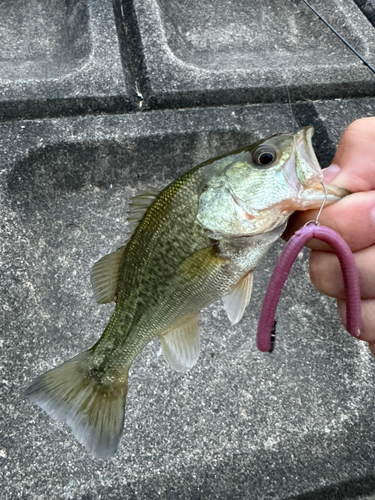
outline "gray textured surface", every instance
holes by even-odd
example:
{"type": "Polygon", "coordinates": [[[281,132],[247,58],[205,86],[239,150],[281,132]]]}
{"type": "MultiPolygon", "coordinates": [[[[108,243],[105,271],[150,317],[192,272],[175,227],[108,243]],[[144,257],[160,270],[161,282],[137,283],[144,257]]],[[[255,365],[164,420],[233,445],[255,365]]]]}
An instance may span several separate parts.
{"type": "MultiPolygon", "coordinates": [[[[282,244],[277,246],[256,272],[255,287],[250,307],[239,325],[231,328],[220,303],[206,309],[202,316],[202,352],[199,362],[187,375],[171,371],[165,364],[157,341],[149,344],[131,369],[124,435],[116,456],[107,462],[94,461],[77,443],[66,426],[56,422],[23,399],[23,389],[31,378],[93,344],[105,326],[112,308],[95,304],[89,284],[89,272],[93,262],[122,243],[125,236],[128,201],[135,189],[150,184],[160,187],[200,161],[277,131],[294,128],[288,104],[158,112],[123,116],[92,117],[5,123],[0,125],[3,163],[1,173],[1,313],[0,390],[1,414],[0,481],[3,486],[1,498],[62,498],[269,499],[358,498],[374,491],[374,361],[365,344],[353,340],[340,325],[334,301],[315,292],[308,279],[307,249],[297,262],[284,291],[278,314],[278,341],[272,355],[257,352],[254,336],[264,290],[282,244]]],[[[373,99],[315,104],[320,115],[329,122],[330,135],[338,137],[348,120],[374,112],[375,106],[373,99]]]]}
{"type": "MultiPolygon", "coordinates": [[[[178,105],[193,105],[229,103],[288,101],[288,94],[294,99],[313,99],[365,95],[374,91],[374,80],[370,72],[363,67],[361,63],[301,1],[289,0],[278,2],[267,0],[259,2],[220,0],[134,0],[144,55],[144,61],[149,87],[150,103],[154,106],[162,106],[171,103],[178,105]]],[[[373,27],[352,0],[316,0],[314,6],[360,53],[370,61],[374,59],[375,39],[373,27]]]]}
{"type": "Polygon", "coordinates": [[[375,0],[354,0],[355,2],[368,19],[374,27],[375,25],[375,0]]]}
{"type": "Polygon", "coordinates": [[[0,33],[2,41],[0,52],[0,120],[19,118],[29,118],[101,111],[115,112],[119,108],[125,111],[131,109],[130,94],[134,93],[126,81],[122,65],[113,8],[111,0],[71,0],[67,1],[53,0],[44,1],[34,0],[1,0],[0,5],[0,33]]]}
{"type": "MultiPolygon", "coordinates": [[[[365,344],[353,339],[342,329],[334,301],[315,292],[308,278],[308,250],[304,250],[293,269],[278,310],[278,336],[274,353],[265,355],[256,350],[255,333],[264,292],[282,244],[278,244],[256,271],[252,301],[241,323],[231,328],[220,303],[202,312],[202,352],[198,363],[187,375],[171,371],[164,362],[158,341],[151,342],[136,360],[131,371],[123,440],[115,456],[107,462],[94,461],[74,439],[69,430],[23,399],[24,388],[33,377],[92,345],[103,331],[113,306],[97,306],[90,288],[89,273],[94,261],[122,244],[127,234],[126,213],[131,195],[148,185],[162,187],[195,164],[265,136],[311,124],[315,127],[314,145],[322,166],[329,165],[342,131],[354,119],[375,114],[375,79],[300,1],[156,0],[5,0],[0,1],[0,314],[0,499],[182,499],[373,500],[375,495],[374,360],[365,344]],[[157,109],[191,107],[196,109],[157,109]]],[[[373,64],[375,55],[374,0],[311,0],[315,7],[373,64]]]]}

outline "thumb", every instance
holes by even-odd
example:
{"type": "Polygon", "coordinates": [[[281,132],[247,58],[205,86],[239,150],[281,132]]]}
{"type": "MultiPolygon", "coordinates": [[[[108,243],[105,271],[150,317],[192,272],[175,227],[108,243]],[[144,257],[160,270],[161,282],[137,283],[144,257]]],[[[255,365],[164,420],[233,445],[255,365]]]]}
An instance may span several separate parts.
{"type": "Polygon", "coordinates": [[[370,117],[357,120],[350,124],[341,137],[332,165],[323,171],[324,181],[328,183],[332,183],[345,188],[353,192],[375,190],[375,117],[370,117]]]}

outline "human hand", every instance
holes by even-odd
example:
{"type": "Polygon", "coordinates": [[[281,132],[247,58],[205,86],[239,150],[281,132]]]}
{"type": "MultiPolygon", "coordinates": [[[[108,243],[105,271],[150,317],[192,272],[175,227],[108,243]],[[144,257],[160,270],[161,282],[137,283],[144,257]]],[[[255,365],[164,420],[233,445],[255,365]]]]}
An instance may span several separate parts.
{"type": "MultiPolygon", "coordinates": [[[[323,171],[325,184],[332,183],[349,190],[353,193],[331,206],[323,210],[319,219],[320,223],[337,231],[345,240],[353,252],[360,278],[362,323],[360,339],[368,342],[371,351],[375,356],[375,117],[358,119],[346,129],[340,140],[332,165],[323,171]]],[[[312,249],[310,260],[310,275],[312,283],[319,291],[337,299],[338,307],[342,322],[345,327],[346,315],[345,290],[339,262],[337,256],[327,244],[312,239],[308,246],[312,249]]],[[[288,239],[300,227],[310,220],[315,219],[317,211],[296,212],[291,218],[283,238],[288,239]]]]}

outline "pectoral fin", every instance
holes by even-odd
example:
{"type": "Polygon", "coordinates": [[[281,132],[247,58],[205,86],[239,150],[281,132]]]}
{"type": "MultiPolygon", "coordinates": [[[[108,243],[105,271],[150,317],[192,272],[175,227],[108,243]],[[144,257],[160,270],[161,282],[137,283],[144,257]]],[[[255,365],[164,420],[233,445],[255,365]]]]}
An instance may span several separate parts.
{"type": "Polygon", "coordinates": [[[251,295],[253,283],[253,272],[251,271],[243,277],[235,286],[229,294],[223,297],[223,302],[225,310],[232,325],[237,324],[241,319],[247,306],[249,303],[251,295]]]}
{"type": "Polygon", "coordinates": [[[184,320],[184,322],[177,325],[160,336],[161,344],[164,357],[169,366],[175,370],[183,372],[188,370],[194,366],[198,359],[200,351],[200,331],[198,321],[198,316],[190,316],[184,320]]]}

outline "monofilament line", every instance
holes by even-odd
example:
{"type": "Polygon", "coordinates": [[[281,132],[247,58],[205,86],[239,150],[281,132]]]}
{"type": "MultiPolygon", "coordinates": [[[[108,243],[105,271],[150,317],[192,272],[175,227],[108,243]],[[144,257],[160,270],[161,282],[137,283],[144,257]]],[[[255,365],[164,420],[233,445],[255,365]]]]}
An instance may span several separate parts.
{"type": "Polygon", "coordinates": [[[364,65],[366,65],[375,75],[375,69],[356,51],[338,32],[319,14],[306,0],[302,0],[319,18],[344,44],[362,61],[364,65]]]}

